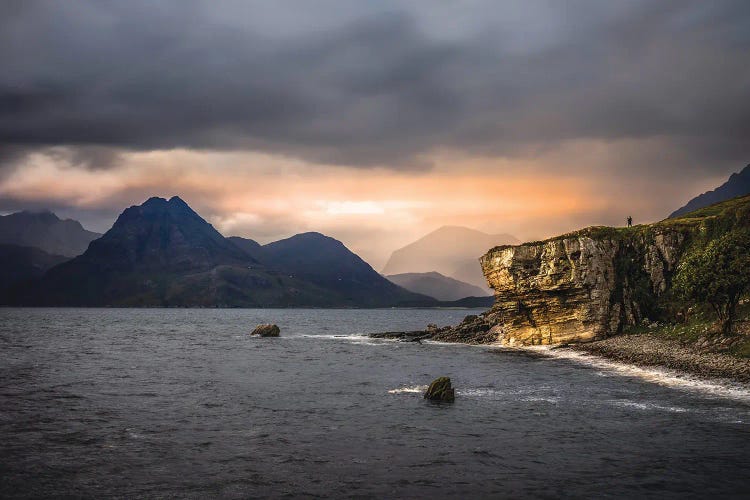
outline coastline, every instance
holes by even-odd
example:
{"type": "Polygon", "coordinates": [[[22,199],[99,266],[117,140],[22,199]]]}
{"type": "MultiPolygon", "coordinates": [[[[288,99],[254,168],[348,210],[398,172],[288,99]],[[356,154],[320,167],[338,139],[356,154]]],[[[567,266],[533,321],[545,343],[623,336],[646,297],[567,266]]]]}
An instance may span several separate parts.
{"type": "Polygon", "coordinates": [[[677,375],[682,374],[707,379],[723,379],[730,382],[746,385],[750,384],[750,358],[726,353],[726,346],[722,347],[722,341],[730,340],[736,343],[744,340],[745,335],[732,338],[715,337],[714,342],[689,342],[673,337],[651,333],[626,333],[600,340],[582,343],[574,343],[538,346],[521,346],[509,347],[489,340],[492,335],[488,332],[463,332],[454,326],[434,329],[411,331],[372,333],[367,336],[372,338],[387,339],[403,342],[433,342],[485,346],[495,346],[507,349],[517,349],[538,352],[542,351],[550,355],[557,355],[561,353],[574,353],[578,359],[588,358],[606,360],[625,366],[668,370],[677,375]]]}
{"type": "Polygon", "coordinates": [[[737,357],[729,354],[704,350],[692,345],[682,343],[677,340],[649,334],[626,334],[587,343],[568,345],[555,348],[585,353],[610,360],[641,367],[664,368],[705,378],[721,378],[744,384],[750,383],[750,359],[737,357]]]}

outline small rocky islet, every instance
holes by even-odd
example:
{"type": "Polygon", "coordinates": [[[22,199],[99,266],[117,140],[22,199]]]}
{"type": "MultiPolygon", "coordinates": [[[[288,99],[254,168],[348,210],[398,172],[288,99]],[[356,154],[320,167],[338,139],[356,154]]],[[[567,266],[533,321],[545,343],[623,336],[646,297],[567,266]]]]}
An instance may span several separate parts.
{"type": "Polygon", "coordinates": [[[280,328],[275,324],[260,324],[254,328],[254,329],[251,333],[252,336],[267,337],[280,337],[280,328]]]}
{"type": "Polygon", "coordinates": [[[429,386],[423,397],[428,400],[446,402],[454,402],[455,398],[455,391],[451,383],[451,378],[443,376],[434,380],[429,386]]]}

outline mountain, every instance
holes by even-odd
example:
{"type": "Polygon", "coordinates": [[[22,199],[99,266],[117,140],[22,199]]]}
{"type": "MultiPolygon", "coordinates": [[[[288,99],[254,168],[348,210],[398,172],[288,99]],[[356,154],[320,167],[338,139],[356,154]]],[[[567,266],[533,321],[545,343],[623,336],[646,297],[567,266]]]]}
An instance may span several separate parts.
{"type": "Polygon", "coordinates": [[[520,243],[515,237],[507,234],[498,234],[492,235],[468,228],[457,226],[445,226],[398,250],[394,251],[383,269],[382,274],[387,275],[410,273],[421,273],[434,271],[449,277],[472,284],[488,291],[487,284],[482,274],[478,259],[489,249],[498,245],[520,243]]]}
{"type": "Polygon", "coordinates": [[[454,301],[468,297],[482,297],[488,295],[485,290],[476,286],[451,278],[445,276],[437,272],[432,271],[425,273],[405,273],[385,276],[392,282],[408,290],[429,296],[441,301],[454,301]]]}
{"type": "Polygon", "coordinates": [[[82,254],[86,249],[91,241],[101,236],[101,234],[85,230],[78,221],[68,219],[62,220],[53,213],[48,211],[40,212],[23,211],[5,216],[0,216],[0,244],[8,244],[38,248],[50,254],[72,257],[82,254]]]}
{"type": "Polygon", "coordinates": [[[344,305],[357,305],[371,307],[379,307],[402,303],[425,303],[431,301],[429,297],[410,292],[392,283],[380,275],[367,263],[351,251],[340,241],[316,232],[308,232],[261,246],[252,240],[234,237],[230,239],[237,245],[247,249],[248,253],[257,257],[259,261],[270,269],[287,274],[338,294],[342,298],[344,305]]]}
{"type": "Polygon", "coordinates": [[[21,282],[39,278],[49,269],[69,259],[68,257],[57,255],[52,255],[37,248],[14,245],[0,244],[0,292],[5,291],[21,282]]]}
{"type": "Polygon", "coordinates": [[[669,218],[675,218],[688,213],[707,206],[741,196],[750,194],[750,165],[747,165],[741,172],[732,174],[726,182],[714,190],[706,192],[690,200],[687,204],[670,214],[669,218]]]}
{"type": "Polygon", "coordinates": [[[37,283],[17,290],[10,302],[23,305],[118,306],[230,306],[253,307],[305,306],[329,307],[340,306],[428,305],[432,299],[403,290],[380,276],[339,242],[321,235],[300,235],[261,248],[265,262],[243,249],[258,250],[259,245],[225,238],[177,196],[170,199],[152,198],[141,205],[126,209],[107,233],[90,244],[86,252],[49,270],[37,283]],[[376,275],[379,280],[368,279],[367,269],[376,275]]]}

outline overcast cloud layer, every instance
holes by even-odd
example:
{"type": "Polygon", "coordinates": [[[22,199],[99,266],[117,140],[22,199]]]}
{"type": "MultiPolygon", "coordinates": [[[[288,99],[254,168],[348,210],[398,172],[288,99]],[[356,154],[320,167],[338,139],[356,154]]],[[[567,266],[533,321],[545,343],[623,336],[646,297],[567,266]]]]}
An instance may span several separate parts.
{"type": "Polygon", "coordinates": [[[711,189],[750,162],[750,0],[435,1],[269,0],[158,0],[4,0],[0,10],[0,212],[47,207],[104,232],[124,208],[150,197],[179,195],[223,232],[269,241],[303,231],[320,231],[338,238],[378,267],[393,250],[445,224],[463,225],[494,233],[511,233],[522,239],[537,239],[593,224],[622,224],[629,214],[639,223],[661,219],[700,192],[711,189]]]}
{"type": "MultiPolygon", "coordinates": [[[[658,139],[666,149],[679,149],[706,168],[726,169],[727,162],[745,162],[750,131],[750,1],[719,1],[458,2],[245,1],[3,1],[0,11],[0,137],[6,165],[28,148],[52,145],[100,146],[138,150],[182,148],[242,149],[294,156],[314,163],[427,169],[434,150],[448,149],[483,155],[518,156],[573,139],[658,139]]],[[[97,147],[79,150],[81,164],[106,168],[114,154],[97,147]]]]}

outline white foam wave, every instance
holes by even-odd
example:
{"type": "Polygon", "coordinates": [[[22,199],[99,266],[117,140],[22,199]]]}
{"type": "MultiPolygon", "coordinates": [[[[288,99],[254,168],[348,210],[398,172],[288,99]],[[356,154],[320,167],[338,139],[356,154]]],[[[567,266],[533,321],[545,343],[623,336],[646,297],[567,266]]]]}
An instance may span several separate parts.
{"type": "Polygon", "coordinates": [[[692,410],[682,407],[666,406],[645,402],[639,402],[628,400],[612,400],[608,402],[613,405],[647,411],[663,411],[675,413],[684,413],[692,410]]]}
{"type": "Polygon", "coordinates": [[[419,385],[417,386],[407,386],[389,390],[388,393],[393,394],[419,393],[426,391],[428,387],[427,385],[419,385]]]}
{"type": "Polygon", "coordinates": [[[362,345],[378,346],[390,342],[396,341],[392,339],[376,339],[363,334],[351,334],[347,335],[337,334],[303,334],[296,337],[309,339],[342,341],[362,345]]]}
{"type": "Polygon", "coordinates": [[[750,403],[750,385],[715,379],[701,378],[670,369],[657,367],[643,367],[610,360],[602,357],[568,349],[552,349],[548,346],[534,346],[523,349],[542,353],[554,358],[569,360],[603,370],[600,374],[606,376],[613,374],[635,377],[664,386],[688,390],[718,397],[728,398],[750,403]]]}

